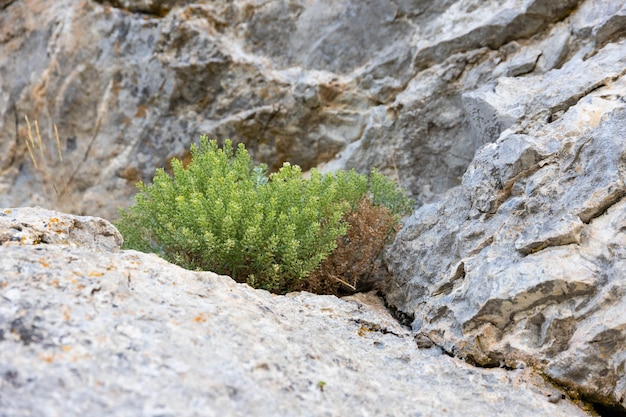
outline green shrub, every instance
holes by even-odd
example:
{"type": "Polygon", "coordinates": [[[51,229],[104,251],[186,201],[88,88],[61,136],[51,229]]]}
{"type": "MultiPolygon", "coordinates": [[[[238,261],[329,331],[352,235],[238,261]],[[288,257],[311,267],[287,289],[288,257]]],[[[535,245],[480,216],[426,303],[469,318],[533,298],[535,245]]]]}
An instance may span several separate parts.
{"type": "Polygon", "coordinates": [[[373,171],[372,183],[368,184],[367,177],[351,171],[322,175],[313,169],[309,179],[303,179],[300,167],[286,163],[279,171],[267,176],[265,165],[255,166],[242,143],[235,149],[229,140],[222,147],[202,136],[199,146],[191,145],[192,162],[186,167],[177,159],[172,160],[172,177],[163,170],[158,170],[151,185],[139,182],[135,205],[120,212],[120,218],[116,225],[125,238],[124,248],[156,253],[168,260],[188,269],[209,270],[228,275],[238,281],[279,293],[283,293],[295,288],[297,283],[307,278],[336,247],[338,238],[345,236],[348,230],[347,215],[355,210],[372,185],[372,200],[384,204],[391,202],[395,210],[393,214],[401,214],[397,209],[406,209],[406,197],[398,203],[396,193],[389,191],[398,186],[373,171]]]}
{"type": "Polygon", "coordinates": [[[413,200],[407,198],[404,190],[399,187],[396,183],[380,173],[374,168],[370,175],[370,192],[372,196],[372,204],[375,206],[382,206],[388,208],[393,215],[398,219],[402,216],[411,212],[414,204],[413,200]]]}

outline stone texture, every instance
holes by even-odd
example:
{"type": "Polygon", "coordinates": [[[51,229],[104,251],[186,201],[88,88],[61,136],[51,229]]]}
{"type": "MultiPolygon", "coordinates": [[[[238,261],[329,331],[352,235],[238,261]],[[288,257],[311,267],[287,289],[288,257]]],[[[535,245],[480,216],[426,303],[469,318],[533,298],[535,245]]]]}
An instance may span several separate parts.
{"type": "Polygon", "coordinates": [[[279,0],[266,1],[150,0],[68,1],[17,0],[3,4],[0,20],[0,200],[2,206],[40,205],[115,219],[118,207],[130,205],[137,179],[150,180],[156,168],[166,166],[173,156],[188,158],[187,147],[202,134],[245,142],[255,158],[276,168],[286,160],[304,167],[349,168],[367,172],[374,166],[399,179],[420,204],[435,200],[439,194],[458,184],[477,147],[494,139],[526,111],[535,114],[544,103],[530,101],[531,94],[551,85],[550,109],[556,114],[618,71],[622,52],[602,53],[622,38],[623,2],[594,0],[427,1],[279,0]],[[65,162],[58,162],[53,144],[47,149],[47,162],[35,171],[22,140],[26,134],[25,114],[39,121],[45,142],[53,139],[52,124],[57,123],[65,162]],[[520,88],[528,88],[525,106],[495,109],[494,87],[517,79],[520,88]],[[552,71],[569,65],[573,79],[563,79],[552,71]]]}
{"type": "Polygon", "coordinates": [[[536,366],[553,379],[579,393],[589,400],[626,409],[626,278],[624,264],[626,260],[626,104],[621,98],[625,83],[621,79],[595,90],[549,123],[529,125],[520,120],[496,140],[479,151],[463,178],[462,185],[449,191],[439,202],[422,206],[413,214],[389,251],[387,258],[396,277],[385,283],[386,299],[403,312],[414,316],[413,329],[454,355],[483,366],[536,366]]]}
{"type": "MultiPolygon", "coordinates": [[[[418,349],[413,333],[391,317],[375,294],[360,294],[344,299],[298,292],[279,297],[212,273],[186,271],[155,256],[132,251],[92,251],[92,242],[109,237],[107,229],[92,228],[92,236],[83,235],[73,246],[58,242],[0,246],[0,416],[140,415],[145,416],[322,416],[368,415],[385,416],[412,415],[583,416],[588,415],[528,370],[478,369],[443,354],[440,348],[418,349]]],[[[38,210],[42,218],[36,220],[32,210],[13,211],[13,221],[0,224],[1,234],[25,223],[47,223],[52,213],[38,210]]],[[[73,217],[54,212],[55,217],[69,222],[73,217]]]]}
{"type": "Polygon", "coordinates": [[[17,208],[0,210],[0,245],[4,246],[21,245],[50,244],[76,246],[98,251],[109,251],[119,249],[123,241],[122,236],[113,225],[104,219],[84,216],[75,216],[44,209],[38,208],[17,208]]]}
{"type": "Polygon", "coordinates": [[[622,77],[626,63],[626,46],[621,43],[608,45],[597,52],[594,56],[584,60],[580,57],[570,60],[559,69],[540,75],[529,75],[525,77],[503,77],[497,80],[495,84],[487,86],[481,90],[464,94],[463,101],[466,109],[472,116],[471,121],[474,132],[474,137],[487,143],[495,141],[503,131],[522,119],[529,119],[522,122],[528,125],[541,125],[541,121],[556,119],[570,107],[590,92],[605,85],[612,80],[622,77]]]}
{"type": "MultiPolygon", "coordinates": [[[[0,0],[0,206],[40,205],[115,219],[118,207],[131,204],[136,180],[149,180],[157,167],[166,166],[172,157],[190,158],[185,149],[203,133],[246,143],[255,158],[275,168],[286,160],[307,168],[368,170],[374,166],[400,180],[421,206],[410,219],[388,255],[394,277],[383,286],[389,303],[413,317],[420,347],[436,344],[448,352],[483,366],[533,364],[550,377],[592,401],[613,404],[623,412],[626,402],[623,285],[624,137],[626,45],[625,0],[455,0],[438,1],[270,0],[198,1],[106,0],[0,0]],[[34,166],[24,140],[29,135],[24,115],[38,121],[44,146],[33,145],[34,166]],[[58,124],[62,161],[55,150],[53,122],[58,124]]],[[[24,233],[3,232],[3,241],[27,243],[50,239],[58,228],[48,220],[30,222],[24,233]]],[[[115,234],[93,244],[92,249],[115,248],[115,234]]],[[[25,248],[2,247],[2,251],[19,251],[25,248]]]]}

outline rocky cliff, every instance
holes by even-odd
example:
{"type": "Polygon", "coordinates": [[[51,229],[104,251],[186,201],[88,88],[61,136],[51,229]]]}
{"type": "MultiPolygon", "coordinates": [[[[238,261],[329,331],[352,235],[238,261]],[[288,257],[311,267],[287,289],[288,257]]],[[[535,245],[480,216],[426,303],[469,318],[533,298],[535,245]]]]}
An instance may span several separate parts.
{"type": "MultiPolygon", "coordinates": [[[[598,108],[589,107],[596,97],[591,95],[541,131],[519,133],[515,130],[506,132],[496,142],[481,149],[464,176],[462,185],[449,191],[439,202],[423,206],[414,213],[398,236],[387,257],[395,276],[386,282],[385,291],[390,303],[413,317],[413,329],[451,353],[482,366],[535,366],[560,383],[573,389],[593,401],[617,405],[626,411],[626,361],[626,198],[626,111],[621,104],[601,117],[598,108]],[[588,125],[581,129],[580,119],[588,121],[588,125]]],[[[611,88],[604,87],[596,93],[609,98],[611,88]]]]}
{"type": "Polygon", "coordinates": [[[387,255],[393,276],[382,286],[388,303],[409,318],[420,344],[436,346],[479,367],[535,368],[573,395],[595,403],[606,414],[626,415],[626,236],[626,177],[626,4],[623,0],[391,1],[312,0],[228,1],[150,0],[74,1],[0,0],[0,206],[44,205],[114,219],[117,207],[131,204],[136,180],[149,180],[157,167],[166,166],[172,157],[188,158],[186,148],[202,134],[244,142],[257,160],[276,167],[286,160],[308,167],[370,169],[373,165],[399,180],[419,203],[387,255]],[[29,130],[24,115],[37,123],[44,142],[25,145],[29,130]],[[55,142],[54,123],[59,129],[59,151],[55,142]]]}
{"type": "Polygon", "coordinates": [[[245,142],[257,160],[276,167],[286,160],[305,167],[353,168],[367,172],[373,165],[398,178],[421,203],[433,201],[441,192],[458,185],[477,148],[496,139],[501,131],[521,120],[533,126],[554,119],[593,90],[620,79],[623,69],[624,9],[621,1],[577,0],[439,1],[268,1],[74,1],[15,0],[2,3],[0,25],[0,206],[43,204],[114,219],[117,207],[130,204],[136,180],[147,180],[173,156],[187,158],[186,149],[203,134],[245,142]],[[28,134],[24,115],[38,121],[44,141],[51,141],[45,163],[38,173],[30,161],[23,139],[28,134]],[[53,124],[57,124],[64,161],[60,163],[53,145],[53,124]]]}

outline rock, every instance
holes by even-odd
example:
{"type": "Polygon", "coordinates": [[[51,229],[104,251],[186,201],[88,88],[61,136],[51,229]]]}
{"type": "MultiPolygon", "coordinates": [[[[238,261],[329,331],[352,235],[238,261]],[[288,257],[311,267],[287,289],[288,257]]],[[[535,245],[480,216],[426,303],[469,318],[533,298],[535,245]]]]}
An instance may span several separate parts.
{"type": "Polygon", "coordinates": [[[171,1],[163,0],[95,0],[100,3],[122,9],[134,13],[139,13],[153,15],[156,17],[165,17],[171,10],[171,9],[177,6],[184,6],[193,2],[189,0],[169,0],[171,1]]]}
{"type": "MultiPolygon", "coordinates": [[[[388,254],[395,277],[384,285],[388,302],[402,314],[412,315],[420,346],[435,344],[448,353],[482,366],[531,364],[587,400],[625,409],[623,282],[624,127],[626,38],[624,1],[583,0],[431,1],[278,0],[258,1],[127,0],[75,1],[0,0],[0,206],[38,205],[114,219],[118,208],[131,205],[137,180],[150,181],[157,167],[166,167],[174,156],[189,161],[188,146],[202,134],[244,142],[256,160],[276,169],[285,161],[322,169],[354,168],[363,173],[376,166],[408,188],[418,207],[388,254]]],[[[44,221],[25,234],[3,231],[3,239],[37,240],[51,222],[44,221]]],[[[118,239],[112,234],[91,249],[116,248],[118,239]]],[[[11,289],[6,299],[19,300],[21,293],[11,289]]],[[[18,247],[2,247],[3,252],[26,250],[18,247]]]]}
{"type": "Polygon", "coordinates": [[[14,0],[0,0],[0,9],[3,9],[8,7],[14,0]]]}
{"type": "Polygon", "coordinates": [[[122,236],[112,224],[104,219],[84,216],[74,216],[37,207],[35,208],[13,208],[0,211],[0,246],[49,244],[60,245],[78,246],[97,251],[110,251],[119,249],[123,241],[122,236]]]}
{"type": "Polygon", "coordinates": [[[187,148],[203,134],[245,143],[255,159],[275,169],[285,161],[300,164],[305,170],[317,166],[325,170],[350,167],[365,173],[375,166],[402,182],[419,204],[435,201],[441,193],[458,185],[476,150],[539,105],[530,98],[546,89],[555,116],[620,70],[618,50],[608,56],[601,51],[622,39],[623,5],[595,0],[569,0],[556,3],[543,0],[411,2],[362,0],[266,1],[117,0],[40,2],[33,0],[1,2],[0,28],[0,206],[39,205],[114,219],[119,207],[131,205],[137,180],[149,181],[158,167],[167,167],[172,157],[188,159],[187,148]],[[35,169],[23,140],[28,136],[25,115],[39,122],[44,146],[35,169]],[[498,105],[498,92],[512,84],[510,107],[498,105]],[[58,160],[53,124],[58,126],[63,161],[58,160]],[[552,70],[568,67],[572,78],[565,80],[552,70]],[[524,99],[515,107],[520,90],[524,99]]]}
{"type": "Polygon", "coordinates": [[[471,121],[475,138],[486,143],[495,141],[502,132],[524,118],[526,124],[542,125],[536,119],[554,120],[589,92],[606,85],[609,80],[621,77],[626,60],[626,47],[622,44],[612,44],[596,52],[593,57],[583,60],[579,58],[571,60],[558,69],[545,74],[525,77],[503,77],[497,80],[495,86],[483,87],[487,90],[466,93],[463,97],[463,103],[472,117],[471,121]]]}
{"type": "Polygon", "coordinates": [[[386,301],[401,311],[414,316],[413,329],[450,353],[482,366],[533,366],[587,400],[624,410],[626,406],[626,375],[623,371],[626,351],[626,233],[626,141],[626,105],[618,92],[624,90],[624,82],[620,79],[596,90],[569,108],[556,120],[529,128],[522,120],[478,152],[463,179],[462,185],[449,191],[439,202],[423,206],[414,213],[388,252],[388,260],[396,277],[385,282],[386,301]]]}
{"type": "MultiPolygon", "coordinates": [[[[153,255],[130,251],[92,250],[92,241],[98,241],[103,229],[94,228],[73,246],[58,242],[2,246],[0,261],[0,407],[3,415],[17,416],[90,415],[207,415],[211,416],[342,415],[414,415],[583,416],[588,415],[565,398],[556,403],[548,395],[563,395],[533,374],[531,370],[478,369],[443,354],[439,349],[419,350],[413,333],[394,321],[375,294],[360,294],[342,299],[305,293],[277,296],[211,273],[186,271],[153,255]]],[[[50,212],[23,209],[11,212],[12,221],[3,221],[0,232],[4,235],[22,223],[43,224],[49,221],[50,212]]],[[[57,213],[53,215],[68,222],[81,222],[85,219],[57,213]]]]}

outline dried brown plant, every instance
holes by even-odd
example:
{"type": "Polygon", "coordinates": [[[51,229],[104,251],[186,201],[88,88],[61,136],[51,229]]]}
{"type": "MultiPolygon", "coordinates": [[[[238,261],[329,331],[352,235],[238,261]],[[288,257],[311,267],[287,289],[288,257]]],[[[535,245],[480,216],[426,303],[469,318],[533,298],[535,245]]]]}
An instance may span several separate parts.
{"type": "Polygon", "coordinates": [[[390,210],[382,206],[374,206],[368,197],[362,199],[357,208],[353,211],[347,214],[345,219],[350,226],[347,235],[338,238],[336,248],[309,277],[299,282],[295,290],[306,291],[319,294],[347,295],[359,291],[368,290],[372,283],[372,277],[376,275],[380,266],[379,259],[385,246],[397,231],[398,222],[390,210]]]}

